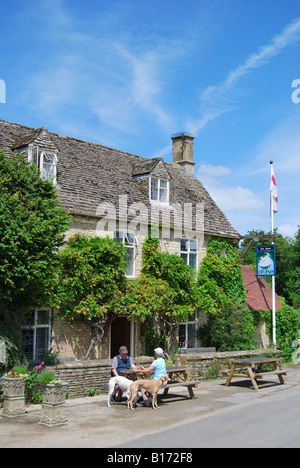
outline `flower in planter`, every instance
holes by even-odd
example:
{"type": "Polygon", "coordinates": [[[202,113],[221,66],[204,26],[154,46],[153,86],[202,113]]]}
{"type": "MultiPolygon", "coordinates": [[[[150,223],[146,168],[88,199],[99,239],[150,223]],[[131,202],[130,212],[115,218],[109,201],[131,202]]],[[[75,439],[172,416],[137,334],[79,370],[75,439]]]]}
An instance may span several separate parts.
{"type": "Polygon", "coordinates": [[[29,375],[26,368],[22,367],[14,367],[11,371],[5,374],[5,377],[12,378],[22,378],[25,380],[27,379],[29,375]]]}

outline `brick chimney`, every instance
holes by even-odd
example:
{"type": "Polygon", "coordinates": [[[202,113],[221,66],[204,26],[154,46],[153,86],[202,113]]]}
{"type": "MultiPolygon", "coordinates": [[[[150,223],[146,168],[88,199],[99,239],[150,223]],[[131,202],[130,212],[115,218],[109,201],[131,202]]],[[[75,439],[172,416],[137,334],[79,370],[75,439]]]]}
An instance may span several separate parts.
{"type": "Polygon", "coordinates": [[[194,175],[194,168],[195,164],[193,154],[193,141],[195,137],[191,135],[184,133],[180,133],[182,134],[177,134],[172,137],[171,138],[173,142],[172,146],[173,158],[173,163],[181,165],[185,169],[186,173],[190,175],[194,175]]]}

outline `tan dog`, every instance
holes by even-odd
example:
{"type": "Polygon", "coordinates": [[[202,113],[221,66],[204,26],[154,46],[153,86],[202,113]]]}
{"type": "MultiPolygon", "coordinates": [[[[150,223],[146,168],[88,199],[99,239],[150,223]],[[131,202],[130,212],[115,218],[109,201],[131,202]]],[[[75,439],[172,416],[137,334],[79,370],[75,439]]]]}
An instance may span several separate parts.
{"type": "Polygon", "coordinates": [[[148,392],[153,395],[152,408],[157,410],[157,393],[161,387],[166,385],[169,379],[169,376],[163,376],[157,380],[149,380],[145,379],[137,380],[133,382],[130,388],[130,392],[129,397],[127,401],[127,405],[129,409],[133,410],[133,403],[139,390],[148,392]]]}

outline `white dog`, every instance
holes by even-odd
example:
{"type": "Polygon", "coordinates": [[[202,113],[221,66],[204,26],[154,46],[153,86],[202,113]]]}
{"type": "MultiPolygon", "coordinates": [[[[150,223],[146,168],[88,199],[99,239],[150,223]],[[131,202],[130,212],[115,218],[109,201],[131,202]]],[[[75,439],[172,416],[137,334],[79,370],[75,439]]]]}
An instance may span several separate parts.
{"type": "Polygon", "coordinates": [[[111,407],[112,396],[115,392],[115,386],[118,385],[118,386],[121,391],[126,393],[126,395],[127,399],[128,399],[130,391],[130,386],[134,382],[122,376],[115,376],[110,379],[108,385],[109,389],[108,398],[108,407],[111,407]]]}

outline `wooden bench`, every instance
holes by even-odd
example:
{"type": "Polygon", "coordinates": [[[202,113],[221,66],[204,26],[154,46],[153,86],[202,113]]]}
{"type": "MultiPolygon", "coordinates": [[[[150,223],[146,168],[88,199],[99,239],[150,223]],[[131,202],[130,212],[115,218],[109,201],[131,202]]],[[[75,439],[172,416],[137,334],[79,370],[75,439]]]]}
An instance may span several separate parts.
{"type": "Polygon", "coordinates": [[[172,383],[168,384],[163,387],[164,391],[163,395],[167,395],[170,388],[172,389],[173,388],[182,386],[187,388],[188,389],[190,398],[192,399],[196,398],[193,391],[193,388],[198,388],[198,384],[202,383],[199,381],[181,381],[183,382],[172,383]]]}
{"type": "Polygon", "coordinates": [[[244,378],[250,379],[252,383],[253,387],[257,392],[258,389],[257,380],[263,380],[265,376],[272,375],[277,375],[281,384],[285,384],[284,383],[283,375],[287,375],[287,370],[279,370],[279,363],[277,359],[259,358],[254,358],[250,359],[246,359],[236,360],[231,361],[232,366],[230,370],[223,370],[222,373],[227,379],[226,386],[229,386],[233,377],[244,378]],[[274,366],[274,370],[269,371],[265,371],[261,368],[266,364],[274,366]]]}

